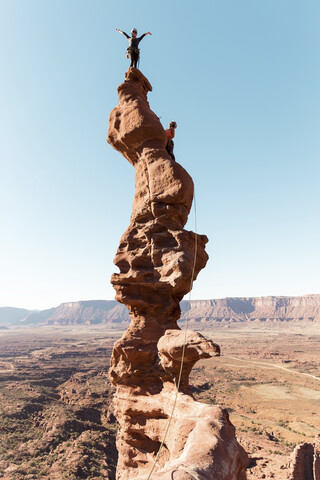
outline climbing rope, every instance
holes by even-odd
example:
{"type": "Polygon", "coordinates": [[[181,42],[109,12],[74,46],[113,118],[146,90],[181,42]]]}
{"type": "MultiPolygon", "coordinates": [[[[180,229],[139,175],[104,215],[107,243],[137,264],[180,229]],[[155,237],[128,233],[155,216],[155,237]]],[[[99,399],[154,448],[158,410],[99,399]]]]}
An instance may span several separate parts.
{"type": "Polygon", "coordinates": [[[193,265],[191,278],[190,287],[186,320],[185,328],[184,333],[185,333],[179,373],[178,380],[176,384],[176,392],[174,402],[172,409],[165,432],[164,437],[161,443],[150,472],[146,480],[150,480],[152,474],[159,458],[161,452],[166,440],[173,417],[178,397],[181,380],[182,375],[185,352],[187,337],[189,318],[190,314],[191,294],[193,286],[194,277],[196,264],[197,252],[197,221],[196,202],[195,191],[194,193],[194,204],[195,226],[195,245],[193,265]]]}

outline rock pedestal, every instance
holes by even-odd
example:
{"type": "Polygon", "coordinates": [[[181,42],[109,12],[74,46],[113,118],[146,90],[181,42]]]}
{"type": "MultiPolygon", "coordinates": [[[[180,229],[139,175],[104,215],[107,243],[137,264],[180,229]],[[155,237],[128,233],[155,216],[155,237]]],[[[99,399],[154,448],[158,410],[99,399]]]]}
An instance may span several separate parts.
{"type": "Polygon", "coordinates": [[[164,436],[174,403],[176,403],[168,435],[151,479],[245,480],[246,454],[235,438],[235,430],[229,419],[227,411],[217,406],[209,406],[195,401],[190,393],[188,382],[190,371],[197,360],[219,354],[219,347],[196,332],[189,331],[186,337],[176,324],[181,312],[179,304],[184,295],[188,293],[200,270],[205,267],[208,257],[205,251],[206,237],[184,229],[193,200],[193,181],[183,167],[171,159],[166,150],[166,134],[156,114],[150,109],[146,94],[153,89],[149,82],[138,69],[130,68],[125,76],[125,81],[118,88],[119,102],[110,115],[107,141],[135,167],[135,191],[130,225],[122,237],[114,261],[120,272],[113,275],[111,281],[116,291],[116,299],[128,307],[131,320],[129,328],[115,344],[111,361],[110,376],[116,388],[114,400],[115,413],[120,426],[117,438],[118,455],[117,480],[147,479],[164,436]],[[176,398],[176,389],[185,339],[186,345],[180,388],[176,398]]]}

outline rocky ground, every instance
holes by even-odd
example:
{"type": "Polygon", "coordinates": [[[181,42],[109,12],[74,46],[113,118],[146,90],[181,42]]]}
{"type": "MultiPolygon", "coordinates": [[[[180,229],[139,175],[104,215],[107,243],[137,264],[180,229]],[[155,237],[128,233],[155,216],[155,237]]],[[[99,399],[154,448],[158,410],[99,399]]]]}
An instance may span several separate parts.
{"type": "Polygon", "coordinates": [[[37,335],[33,332],[1,335],[0,341],[0,478],[4,480],[37,479],[50,480],[73,479],[114,479],[117,456],[115,441],[116,422],[109,410],[113,390],[107,376],[108,364],[114,339],[106,336],[76,335],[69,336],[52,331],[37,335]]]}
{"type": "MultiPolygon", "coordinates": [[[[117,426],[110,407],[113,390],[106,375],[113,342],[120,334],[106,332],[99,328],[82,330],[51,329],[30,329],[1,331],[0,343],[0,478],[6,480],[37,479],[45,480],[76,479],[113,479],[117,457],[115,446],[115,433],[117,426]]],[[[288,476],[289,456],[295,445],[304,442],[311,442],[320,429],[319,409],[320,401],[320,368],[319,364],[320,336],[305,333],[290,333],[285,330],[231,330],[221,328],[207,335],[221,346],[222,356],[199,362],[191,376],[194,396],[201,401],[226,407],[237,430],[237,437],[251,457],[247,472],[249,480],[270,479],[285,480],[288,476]]]]}
{"type": "Polygon", "coordinates": [[[264,330],[243,328],[232,331],[221,328],[214,334],[206,332],[205,334],[221,346],[222,356],[201,362],[194,368],[191,379],[195,393],[201,400],[222,405],[228,409],[232,423],[236,426],[238,440],[250,455],[250,463],[247,472],[248,480],[272,479],[283,480],[288,479],[289,471],[290,455],[296,445],[305,442],[313,442],[315,437],[320,431],[319,407],[320,403],[320,364],[319,360],[320,336],[307,332],[291,333],[286,329],[277,328],[264,330]]]}

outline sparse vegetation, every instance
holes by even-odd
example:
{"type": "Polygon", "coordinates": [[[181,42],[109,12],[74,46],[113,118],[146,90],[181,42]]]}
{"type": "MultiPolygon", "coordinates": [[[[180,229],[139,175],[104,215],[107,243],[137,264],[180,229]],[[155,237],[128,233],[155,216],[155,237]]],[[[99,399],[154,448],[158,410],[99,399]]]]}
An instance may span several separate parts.
{"type": "Polygon", "coordinates": [[[279,466],[274,478],[283,480],[286,476],[288,461],[286,456],[290,454],[297,444],[307,441],[311,442],[320,430],[320,419],[315,413],[320,397],[320,384],[318,380],[289,372],[294,371],[313,374],[320,377],[320,367],[316,360],[320,349],[320,337],[314,335],[311,339],[307,336],[274,331],[252,332],[245,329],[225,332],[222,328],[213,335],[209,332],[205,333],[221,346],[222,356],[200,362],[193,370],[190,383],[198,387],[205,382],[211,387],[205,390],[193,389],[195,398],[205,402],[209,396],[228,410],[232,422],[236,428],[238,439],[251,455],[259,453],[257,461],[248,471],[248,480],[259,478],[273,478],[268,470],[268,463],[271,456],[273,465],[279,466]],[[282,369],[283,364],[288,371],[282,369]],[[268,472],[262,477],[264,471],[268,472]]]}
{"type": "Polygon", "coordinates": [[[44,340],[37,338],[33,340],[21,338],[19,342],[7,340],[1,346],[5,358],[6,350],[10,355],[10,371],[0,373],[0,478],[5,480],[38,479],[49,478],[51,468],[58,472],[61,479],[75,480],[82,479],[114,478],[117,455],[115,447],[115,437],[116,425],[108,422],[108,410],[113,389],[107,377],[106,360],[111,351],[113,340],[90,339],[80,346],[75,338],[61,340],[51,336],[51,348],[46,338],[46,347],[42,349],[44,340]],[[13,355],[16,347],[17,356],[13,355]]]}
{"type": "MultiPolygon", "coordinates": [[[[1,336],[0,340],[2,369],[0,375],[0,478],[4,480],[19,480],[24,479],[47,480],[52,472],[59,472],[59,478],[69,480],[114,478],[117,456],[115,446],[115,435],[118,425],[110,420],[109,407],[113,389],[107,377],[107,363],[110,357],[114,339],[101,331],[94,334],[65,334],[51,331],[49,335],[36,334],[1,336]]],[[[273,367],[291,359],[286,368],[303,372],[307,370],[320,377],[320,368],[316,364],[320,343],[319,337],[306,337],[287,334],[275,335],[226,331],[222,329],[215,333],[213,340],[221,346],[223,356],[199,362],[193,370],[190,381],[193,395],[197,400],[211,404],[219,404],[226,408],[232,422],[236,426],[238,439],[255,460],[248,471],[248,480],[253,479],[256,471],[266,469],[270,457],[283,467],[274,477],[282,480],[280,472],[285,472],[286,459],[296,445],[304,441],[311,441],[320,425],[317,394],[320,390],[320,382],[273,367]]]]}

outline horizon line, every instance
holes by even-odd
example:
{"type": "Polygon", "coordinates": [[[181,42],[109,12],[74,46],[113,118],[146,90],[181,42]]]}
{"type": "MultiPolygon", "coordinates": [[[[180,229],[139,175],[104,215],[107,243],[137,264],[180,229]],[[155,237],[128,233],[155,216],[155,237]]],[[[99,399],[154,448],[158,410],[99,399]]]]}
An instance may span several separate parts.
{"type": "MultiPolygon", "coordinates": [[[[320,293],[307,293],[309,294],[295,295],[269,295],[247,296],[232,296],[216,297],[200,299],[191,299],[190,302],[201,301],[221,300],[232,299],[230,298],[237,299],[242,299],[265,298],[273,298],[277,297],[282,298],[293,298],[313,296],[320,296],[320,293]]],[[[9,305],[0,306],[0,308],[5,308],[22,309],[30,311],[43,311],[57,308],[61,305],[70,303],[71,304],[83,302],[113,301],[121,305],[125,305],[114,299],[94,299],[80,300],[66,301],[59,303],[55,306],[48,307],[42,308],[35,308],[17,307],[9,305]]],[[[183,299],[180,301],[190,301],[187,299],[183,299]]]]}

